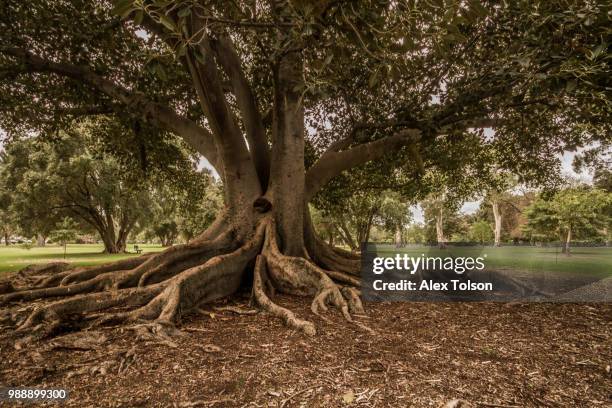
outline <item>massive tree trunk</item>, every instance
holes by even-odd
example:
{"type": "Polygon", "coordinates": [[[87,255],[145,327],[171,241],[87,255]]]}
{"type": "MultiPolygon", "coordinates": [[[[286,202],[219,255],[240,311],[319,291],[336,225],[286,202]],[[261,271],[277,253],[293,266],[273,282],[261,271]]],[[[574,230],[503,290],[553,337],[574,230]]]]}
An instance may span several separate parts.
{"type": "MultiPolygon", "coordinates": [[[[166,328],[203,303],[233,294],[244,282],[251,285],[253,302],[265,310],[280,317],[290,326],[309,334],[315,334],[314,324],[298,318],[290,311],[275,304],[270,297],[276,292],[313,297],[311,309],[315,314],[324,311],[331,305],[338,308],[346,319],[351,320],[350,313],[363,311],[358,294],[359,259],[354,255],[327,245],[315,235],[306,203],[315,190],[306,191],[306,170],[304,164],[304,110],[300,93],[303,67],[302,57],[298,47],[289,46],[274,66],[273,122],[270,134],[272,147],[270,152],[257,106],[245,80],[230,40],[221,35],[215,38],[206,36],[197,46],[205,58],[195,58],[189,51],[183,60],[193,79],[193,85],[212,132],[216,153],[211,161],[216,166],[223,180],[226,208],[207,230],[186,244],[173,246],[160,253],[146,255],[101,266],[61,270],[57,268],[41,269],[29,287],[18,288],[15,292],[0,296],[0,304],[54,297],[60,299],[35,311],[19,325],[20,330],[43,330],[48,333],[70,323],[74,314],[96,314],[90,325],[113,324],[149,320],[166,328]],[[249,148],[235,116],[225,98],[219,71],[220,66],[229,78],[242,116],[249,148]]],[[[108,252],[124,251],[126,233],[116,239],[112,222],[107,221],[108,228],[100,231],[108,252]]],[[[285,34],[279,29],[279,41],[283,43],[285,34]]]]}
{"type": "Polygon", "coordinates": [[[4,234],[4,238],[5,246],[9,246],[10,244],[9,234],[6,231],[4,234]]]}
{"type": "Polygon", "coordinates": [[[494,246],[499,247],[501,243],[502,216],[499,206],[499,200],[492,200],[492,206],[494,218],[494,246]]]}

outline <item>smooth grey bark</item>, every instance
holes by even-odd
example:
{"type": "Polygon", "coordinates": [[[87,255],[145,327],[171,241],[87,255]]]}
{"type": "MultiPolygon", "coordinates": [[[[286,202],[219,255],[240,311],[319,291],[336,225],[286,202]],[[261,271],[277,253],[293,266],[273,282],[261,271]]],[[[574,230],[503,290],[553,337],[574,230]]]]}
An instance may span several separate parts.
{"type": "Polygon", "coordinates": [[[444,235],[443,226],[443,211],[441,208],[436,216],[436,224],[435,222],[436,231],[437,243],[439,248],[445,248],[446,246],[446,239],[444,235]]]}
{"type": "Polygon", "coordinates": [[[494,245],[498,247],[501,245],[501,239],[502,219],[502,215],[500,209],[498,200],[494,199],[492,202],[492,206],[494,218],[494,245]]]}
{"type": "Polygon", "coordinates": [[[396,230],[394,236],[394,240],[395,246],[396,248],[400,248],[403,246],[402,231],[401,227],[398,225],[396,228],[396,230]]]}
{"type": "Polygon", "coordinates": [[[571,226],[569,226],[565,235],[565,238],[563,243],[562,252],[568,256],[570,255],[570,245],[572,237],[572,231],[571,226]]]}

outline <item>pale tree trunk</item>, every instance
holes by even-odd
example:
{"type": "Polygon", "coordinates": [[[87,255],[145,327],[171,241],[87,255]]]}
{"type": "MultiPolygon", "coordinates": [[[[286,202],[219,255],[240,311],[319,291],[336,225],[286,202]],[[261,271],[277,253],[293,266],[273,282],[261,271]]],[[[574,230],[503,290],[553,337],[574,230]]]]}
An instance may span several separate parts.
{"type": "Polygon", "coordinates": [[[502,215],[499,206],[499,200],[492,200],[492,206],[494,218],[494,234],[495,239],[494,244],[498,248],[501,244],[501,239],[502,219],[502,215]]]}
{"type": "Polygon", "coordinates": [[[370,214],[365,222],[361,222],[357,223],[357,236],[356,243],[358,248],[361,248],[361,245],[368,242],[371,228],[372,217],[370,214]]]}
{"type": "Polygon", "coordinates": [[[442,248],[446,248],[446,239],[444,235],[443,226],[443,210],[439,210],[438,214],[436,216],[436,234],[438,247],[442,249],[442,248]]]}
{"type": "Polygon", "coordinates": [[[568,228],[563,245],[562,252],[568,256],[570,255],[570,245],[572,237],[572,231],[571,227],[568,227],[568,228]]]}
{"type": "Polygon", "coordinates": [[[358,245],[354,239],[353,238],[349,229],[344,220],[341,220],[340,224],[340,228],[341,236],[347,246],[348,245],[351,249],[351,250],[355,251],[358,249],[358,245]]]}
{"type": "Polygon", "coordinates": [[[37,241],[37,246],[40,247],[45,247],[46,245],[46,237],[39,233],[36,237],[37,241]]]}
{"type": "Polygon", "coordinates": [[[403,246],[402,231],[400,226],[397,226],[395,233],[394,239],[396,248],[400,248],[403,246]]]}

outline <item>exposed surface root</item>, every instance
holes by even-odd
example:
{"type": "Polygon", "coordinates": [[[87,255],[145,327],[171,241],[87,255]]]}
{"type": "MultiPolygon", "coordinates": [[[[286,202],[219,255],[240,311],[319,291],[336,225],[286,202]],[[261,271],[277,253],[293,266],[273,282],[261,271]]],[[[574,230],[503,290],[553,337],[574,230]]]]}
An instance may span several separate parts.
{"type": "Polygon", "coordinates": [[[342,272],[327,270],[325,270],[325,272],[328,276],[336,281],[347,284],[357,287],[361,285],[360,279],[356,277],[342,272]]]}
{"type": "Polygon", "coordinates": [[[360,258],[354,254],[350,253],[339,248],[332,247],[323,242],[316,236],[313,241],[312,248],[309,248],[309,252],[315,262],[330,270],[342,272],[349,275],[358,276],[361,265],[360,258]]]}
{"type": "MultiPolygon", "coordinates": [[[[350,314],[350,305],[340,289],[329,276],[330,271],[325,271],[307,258],[286,256],[281,253],[278,246],[274,225],[272,221],[268,227],[262,258],[265,262],[265,275],[275,288],[285,293],[301,295],[314,295],[311,305],[311,309],[314,314],[327,311],[329,305],[337,306],[347,321],[352,321],[350,314]]],[[[301,322],[295,322],[295,316],[282,309],[273,308],[275,314],[279,315],[292,326],[301,328],[305,331],[310,329],[301,322]]],[[[359,303],[355,302],[352,292],[346,291],[355,310],[362,310],[359,303]]],[[[338,277],[347,277],[347,275],[339,272],[333,273],[338,277]]],[[[260,266],[260,276],[264,273],[260,266]]],[[[272,303],[267,297],[264,301],[272,303]]],[[[264,281],[263,276],[261,286],[264,281]]]]}
{"type": "Polygon", "coordinates": [[[206,260],[232,249],[234,249],[232,243],[232,231],[227,231],[213,240],[192,242],[185,245],[178,245],[167,250],[162,257],[152,259],[148,261],[140,267],[139,275],[138,286],[143,286],[153,280],[159,281],[174,274],[172,269],[180,271],[188,269],[202,263],[206,260]]]}
{"type": "Polygon", "coordinates": [[[105,291],[106,290],[127,288],[164,281],[190,268],[203,263],[212,257],[231,248],[230,244],[231,238],[229,232],[212,241],[195,244],[191,243],[172,247],[163,252],[124,260],[92,268],[79,268],[54,274],[41,281],[39,287],[20,289],[0,297],[0,305],[11,302],[24,301],[105,291]],[[49,286],[50,284],[59,282],[59,286],[49,286]]]}
{"type": "MultiPolygon", "coordinates": [[[[67,271],[65,276],[61,277],[60,286],[65,286],[74,283],[82,282],[94,278],[102,273],[120,270],[126,270],[134,268],[142,264],[155,255],[156,254],[145,254],[139,257],[122,260],[111,264],[87,268],[82,268],[71,271],[67,271]]],[[[45,287],[49,287],[50,280],[45,281],[45,287]]],[[[52,276],[51,278],[56,278],[52,276]]]]}
{"type": "Polygon", "coordinates": [[[55,324],[59,324],[67,317],[71,315],[98,311],[118,306],[126,307],[142,305],[151,299],[163,290],[163,284],[142,288],[135,288],[125,289],[117,292],[111,291],[90,294],[74,297],[68,299],[55,302],[33,311],[23,324],[19,326],[18,330],[24,330],[29,328],[33,328],[44,320],[55,324]]]}
{"type": "Polygon", "coordinates": [[[266,268],[266,263],[264,254],[257,256],[254,274],[253,289],[253,297],[255,301],[261,308],[269,313],[282,319],[288,326],[302,331],[308,335],[316,335],[315,325],[308,321],[297,318],[293,312],[272,302],[266,293],[264,284],[268,279],[266,268]]]}
{"type": "MultiPolygon", "coordinates": [[[[32,329],[45,320],[52,329],[62,324],[70,315],[102,311],[113,308],[138,308],[131,310],[99,314],[92,325],[117,324],[126,322],[153,321],[157,324],[170,326],[180,318],[181,314],[192,309],[201,303],[211,301],[235,292],[239,286],[247,263],[256,256],[263,244],[265,227],[263,223],[253,237],[236,250],[228,254],[214,256],[202,264],[182,271],[169,279],[151,285],[120,289],[115,285],[103,292],[86,294],[55,302],[35,310],[19,328],[19,330],[32,329]]],[[[115,279],[123,279],[127,276],[132,277],[139,269],[145,269],[147,263],[155,261],[155,258],[151,258],[134,270],[103,274],[79,284],[14,293],[7,296],[20,295],[20,300],[40,297],[42,291],[65,294],[74,294],[75,290],[86,290],[91,285],[101,284],[109,275],[115,279]]],[[[200,244],[174,247],[167,251],[163,258],[167,262],[184,260],[186,256],[201,254],[207,245],[200,244]]],[[[209,248],[218,248],[218,243],[228,241],[221,237],[210,243],[209,248]]],[[[46,332],[52,330],[47,327],[46,332]]]]}
{"type": "Polygon", "coordinates": [[[342,287],[341,291],[343,295],[347,300],[349,307],[349,311],[352,313],[364,313],[364,309],[361,300],[360,295],[360,291],[354,288],[350,287],[342,287]]]}
{"type": "MultiPolygon", "coordinates": [[[[287,256],[282,253],[277,242],[277,233],[273,218],[265,216],[259,220],[255,231],[241,233],[245,236],[237,236],[236,230],[226,228],[209,240],[210,234],[203,234],[188,244],[174,246],[160,253],[128,259],[100,266],[67,270],[68,265],[61,263],[31,268],[24,273],[37,275],[38,286],[14,289],[8,286],[5,294],[0,295],[0,304],[60,297],[68,298],[37,306],[34,310],[26,307],[7,314],[21,332],[32,332],[37,335],[47,336],[74,325],[78,328],[127,323],[149,325],[145,331],[170,345],[171,330],[184,314],[196,309],[202,304],[233,294],[243,283],[247,271],[253,270],[252,300],[264,310],[280,318],[288,325],[312,336],[316,331],[313,323],[296,317],[293,312],[274,303],[271,299],[275,292],[312,296],[311,311],[318,315],[332,306],[336,307],[348,321],[352,321],[351,313],[364,313],[358,291],[353,286],[360,285],[357,277],[344,271],[326,270],[317,265],[304,248],[304,257],[287,256]],[[23,316],[22,312],[29,312],[29,316],[23,316]]],[[[355,261],[335,254],[342,262],[355,261]]],[[[226,222],[221,218],[218,228],[225,226],[226,222]]]]}

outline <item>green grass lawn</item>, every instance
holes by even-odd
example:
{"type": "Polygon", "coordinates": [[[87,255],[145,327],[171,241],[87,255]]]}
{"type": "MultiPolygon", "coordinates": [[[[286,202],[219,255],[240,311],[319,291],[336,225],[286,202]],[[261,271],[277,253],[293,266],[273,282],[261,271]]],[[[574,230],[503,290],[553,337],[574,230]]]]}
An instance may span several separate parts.
{"type": "MultiPolygon", "coordinates": [[[[570,257],[560,253],[560,248],[514,247],[450,247],[444,250],[430,247],[401,248],[400,253],[406,253],[411,256],[451,256],[478,257],[486,254],[486,268],[501,268],[525,271],[556,272],[577,272],[599,277],[612,276],[612,248],[573,248],[570,257]]],[[[30,264],[64,261],[63,254],[63,247],[57,246],[48,246],[43,248],[33,247],[29,249],[16,245],[6,247],[0,245],[0,273],[16,271],[30,264]]],[[[67,249],[66,262],[73,263],[77,266],[89,266],[126,258],[137,255],[133,253],[125,254],[102,254],[103,246],[94,244],[70,244],[67,249]]],[[[379,256],[390,256],[398,251],[391,245],[378,247],[379,256]]],[[[151,245],[139,244],[144,252],[157,252],[163,249],[160,245],[151,245]]],[[[128,250],[133,252],[133,245],[128,245],[128,250]]]]}
{"type": "Polygon", "coordinates": [[[456,257],[478,257],[486,255],[485,264],[487,269],[501,268],[522,271],[562,273],[578,273],[592,276],[603,277],[612,276],[612,247],[591,247],[575,248],[571,249],[571,257],[560,253],[560,248],[521,247],[450,247],[442,250],[434,247],[415,247],[403,248],[398,251],[391,244],[389,246],[378,246],[378,256],[391,256],[396,253],[406,253],[411,256],[418,256],[423,255],[433,257],[438,256],[445,257],[449,256],[456,257]]]}
{"type": "MultiPolygon", "coordinates": [[[[17,271],[28,265],[32,264],[45,263],[57,261],[64,261],[72,263],[76,266],[89,266],[113,261],[135,256],[135,253],[121,254],[103,254],[103,245],[93,244],[71,244],[67,246],[66,260],[64,258],[63,247],[59,246],[51,245],[44,247],[34,247],[27,249],[20,245],[0,246],[0,274],[7,272],[17,271]]],[[[145,252],[157,252],[163,249],[160,245],[153,245],[139,244],[138,246],[145,252]]],[[[129,244],[127,250],[133,252],[133,245],[129,244]]]]}

